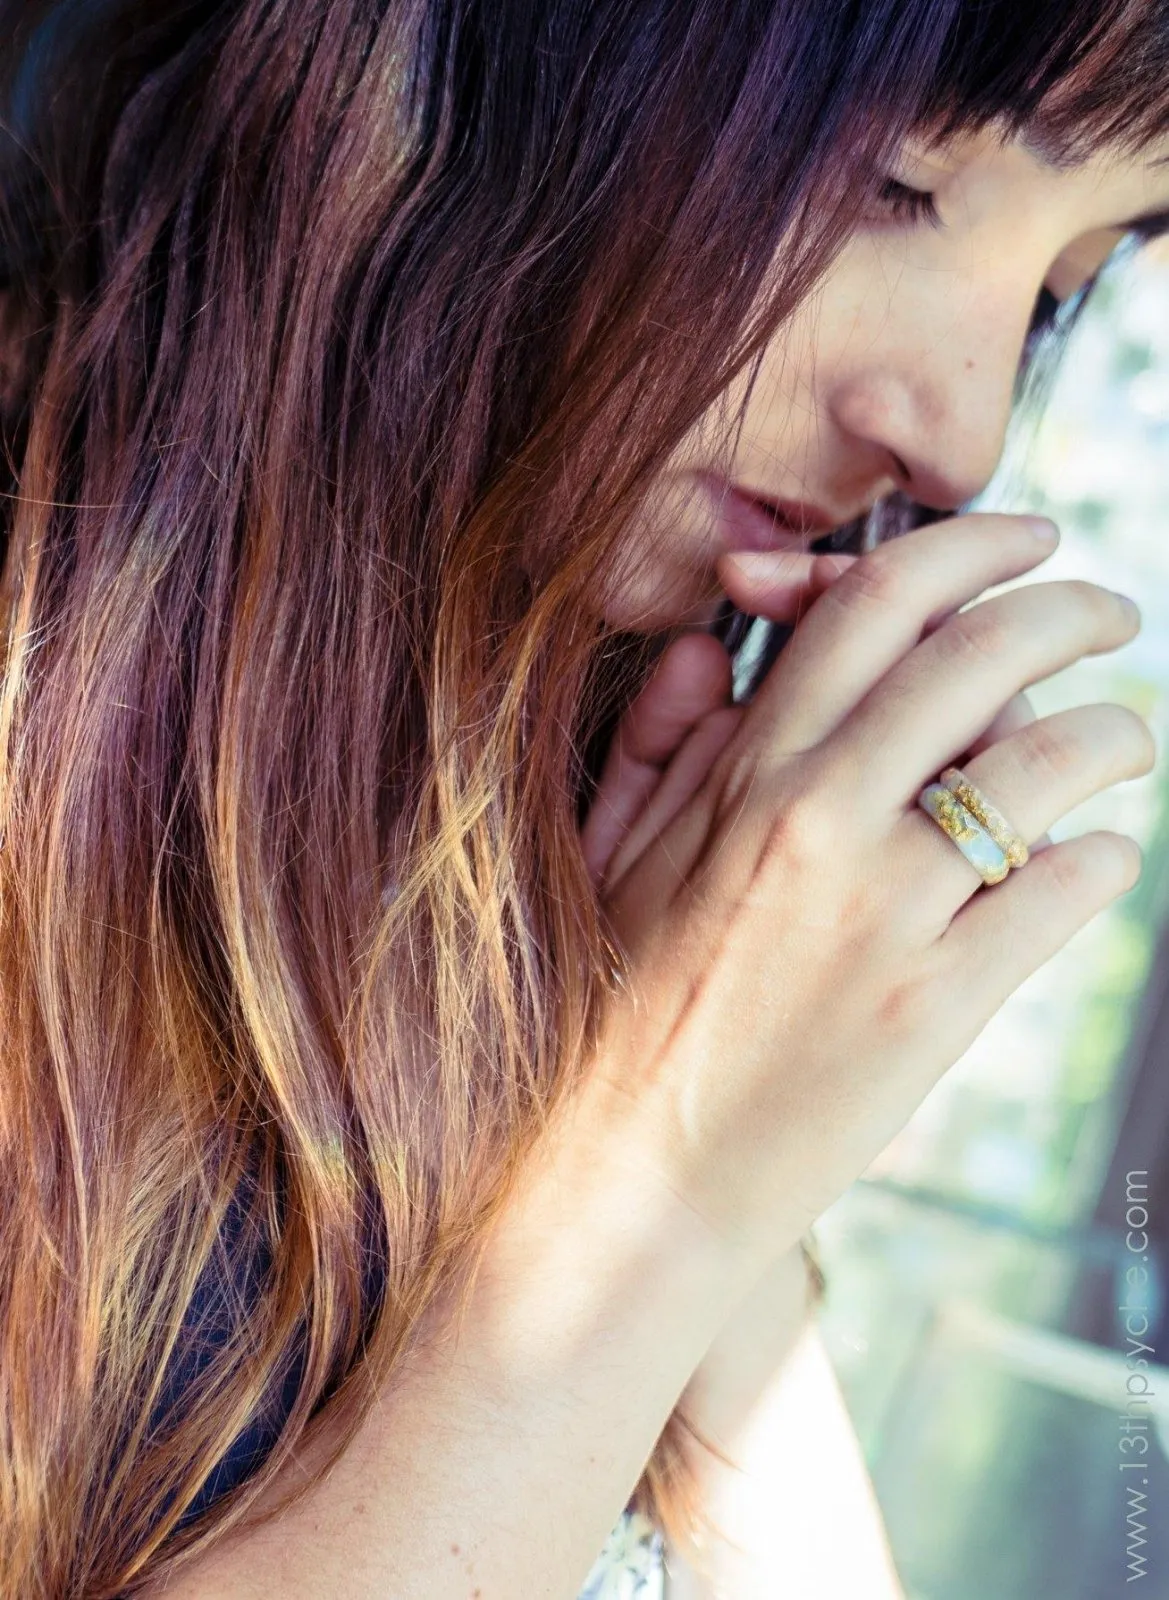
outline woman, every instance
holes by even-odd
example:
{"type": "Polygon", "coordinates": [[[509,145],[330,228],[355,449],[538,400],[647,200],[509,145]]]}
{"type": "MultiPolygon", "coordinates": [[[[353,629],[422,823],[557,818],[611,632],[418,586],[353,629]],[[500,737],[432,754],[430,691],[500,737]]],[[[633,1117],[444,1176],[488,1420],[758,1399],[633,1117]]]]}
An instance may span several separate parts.
{"type": "Polygon", "coordinates": [[[6,1596],[575,1595],[627,1503],[682,1551],[705,1498],[703,1434],[726,1437],[730,1367],[757,1347],[762,1377],[802,1315],[800,1242],[1026,976],[1136,877],[1136,847],[1111,833],[1044,846],[1047,825],[1100,787],[1150,768],[1149,731],[1124,708],[1089,707],[1036,723],[1022,689],[1080,654],[1125,643],[1137,625],[1097,586],[1041,583],[958,610],[1050,550],[1020,519],[958,516],[996,462],[1023,356],[1121,241],[1169,204],[1169,18],[1150,0],[1014,5],[1001,0],[549,1],[538,7],[457,0],[3,0],[7,652],[0,729],[3,1518],[0,1557],[6,1596]],[[953,762],[1038,851],[994,888],[994,839],[930,785],[953,762]],[[733,700],[731,658],[749,615],[779,623],[761,671],[733,700]],[[812,551],[884,537],[841,575],[812,551]]]}

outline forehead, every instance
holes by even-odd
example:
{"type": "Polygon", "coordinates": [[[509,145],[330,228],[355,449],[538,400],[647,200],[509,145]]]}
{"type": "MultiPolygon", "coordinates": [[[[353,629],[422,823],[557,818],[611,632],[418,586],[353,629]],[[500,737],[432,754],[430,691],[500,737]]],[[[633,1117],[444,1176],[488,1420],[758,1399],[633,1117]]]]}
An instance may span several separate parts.
{"type": "Polygon", "coordinates": [[[1109,214],[1100,220],[1123,229],[1131,227],[1151,238],[1165,233],[1169,220],[1169,138],[1164,137],[1137,146],[1114,143],[1071,159],[1064,148],[1045,138],[1041,130],[1027,129],[1014,140],[1022,158],[1028,162],[1038,178],[1082,193],[1091,205],[1107,200],[1109,214]]]}
{"type": "Polygon", "coordinates": [[[973,133],[964,133],[930,144],[928,134],[908,140],[909,153],[935,168],[940,176],[949,173],[993,174],[995,179],[1024,187],[1032,199],[1040,203],[1046,195],[1109,212],[1098,219],[1101,225],[1122,226],[1153,213],[1158,234],[1165,231],[1163,214],[1169,206],[1169,135],[1135,146],[1118,142],[1099,145],[1094,150],[1069,153],[1067,139],[1056,141],[1036,125],[1018,132],[993,123],[973,133]]]}
{"type": "Polygon", "coordinates": [[[1038,123],[1016,132],[995,121],[977,131],[935,138],[927,130],[908,139],[909,147],[923,155],[941,159],[948,164],[991,161],[997,157],[1022,156],[1045,173],[1053,177],[1107,170],[1161,172],[1169,171],[1169,133],[1136,147],[1118,142],[1100,144],[1088,151],[1070,150],[1066,139],[1057,139],[1038,123]]]}
{"type": "Polygon", "coordinates": [[[1104,145],[1088,155],[1070,155],[1064,145],[1050,136],[1039,126],[1022,130],[1015,140],[1021,151],[1043,169],[1054,174],[1073,173],[1093,166],[1105,170],[1146,171],[1152,174],[1169,170],[1169,136],[1164,136],[1135,148],[1119,144],[1104,145]]]}

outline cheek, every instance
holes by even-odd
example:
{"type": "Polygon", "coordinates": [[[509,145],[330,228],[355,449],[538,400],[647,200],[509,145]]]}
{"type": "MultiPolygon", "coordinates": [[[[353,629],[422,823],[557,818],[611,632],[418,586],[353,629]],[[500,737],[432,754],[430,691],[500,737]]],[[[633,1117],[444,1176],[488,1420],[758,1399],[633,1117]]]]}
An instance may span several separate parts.
{"type": "Polygon", "coordinates": [[[764,349],[756,381],[747,395],[742,428],[735,445],[735,475],[760,485],[775,485],[778,490],[799,499],[798,478],[810,474],[809,483],[817,481],[816,463],[823,448],[824,397],[830,393],[838,359],[837,348],[852,319],[853,312],[836,285],[829,281],[798,308],[795,314],[780,327],[764,349]]]}
{"type": "Polygon", "coordinates": [[[663,475],[647,495],[622,535],[612,566],[600,584],[596,599],[598,613],[612,626],[633,631],[651,631],[713,617],[712,602],[723,599],[715,572],[717,531],[707,497],[685,473],[677,468],[663,475]]]}
{"type": "Polygon", "coordinates": [[[623,585],[619,579],[613,580],[598,601],[598,613],[610,628],[637,633],[655,633],[679,626],[700,627],[714,623],[726,598],[717,582],[700,583],[693,574],[663,574],[656,580],[642,574],[623,585]]]}
{"type": "Polygon", "coordinates": [[[991,260],[1009,246],[1002,240],[953,246],[925,228],[912,232],[861,234],[851,241],[826,281],[820,299],[820,315],[814,335],[817,370],[824,381],[851,370],[905,364],[910,368],[936,356],[940,347],[956,344],[973,321],[990,310],[985,281],[992,275],[975,270],[977,257],[991,251],[991,260]]]}
{"type": "Polygon", "coordinates": [[[713,619],[723,596],[711,563],[692,559],[687,565],[680,550],[674,560],[669,552],[640,548],[633,542],[634,534],[630,529],[630,540],[601,584],[596,597],[597,612],[611,627],[634,632],[652,632],[682,624],[696,625],[713,619]]]}

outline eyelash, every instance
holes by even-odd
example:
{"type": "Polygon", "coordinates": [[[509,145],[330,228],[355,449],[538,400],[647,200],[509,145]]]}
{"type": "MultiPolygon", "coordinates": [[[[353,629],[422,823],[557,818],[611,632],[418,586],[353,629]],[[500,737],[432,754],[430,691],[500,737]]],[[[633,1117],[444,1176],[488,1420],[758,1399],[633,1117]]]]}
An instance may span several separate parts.
{"type": "MultiPolygon", "coordinates": [[[[910,226],[923,224],[936,229],[944,227],[934,194],[929,191],[917,190],[892,177],[885,177],[877,190],[877,202],[893,220],[910,226]]],[[[1141,245],[1169,234],[1169,227],[1159,223],[1143,227],[1131,228],[1125,237],[1134,239],[1141,245]]],[[[1098,271],[1077,293],[1086,292],[1094,285],[1098,276],[1098,271]]],[[[1053,304],[1057,309],[1062,303],[1052,295],[1053,304]]]]}
{"type": "Polygon", "coordinates": [[[934,195],[930,192],[917,190],[892,178],[885,178],[879,188],[877,197],[880,204],[885,207],[894,219],[911,223],[922,223],[935,228],[943,226],[934,195]]]}

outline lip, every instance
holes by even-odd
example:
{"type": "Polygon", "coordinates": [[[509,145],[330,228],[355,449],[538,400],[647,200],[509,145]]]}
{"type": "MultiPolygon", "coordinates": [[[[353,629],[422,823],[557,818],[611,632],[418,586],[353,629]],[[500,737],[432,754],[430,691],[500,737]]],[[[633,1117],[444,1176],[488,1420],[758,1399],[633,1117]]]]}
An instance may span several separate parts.
{"type": "Polygon", "coordinates": [[[766,499],[739,485],[719,483],[711,486],[713,500],[719,517],[722,547],[727,552],[738,550],[805,550],[813,540],[841,525],[821,508],[805,502],[766,499]]]}

